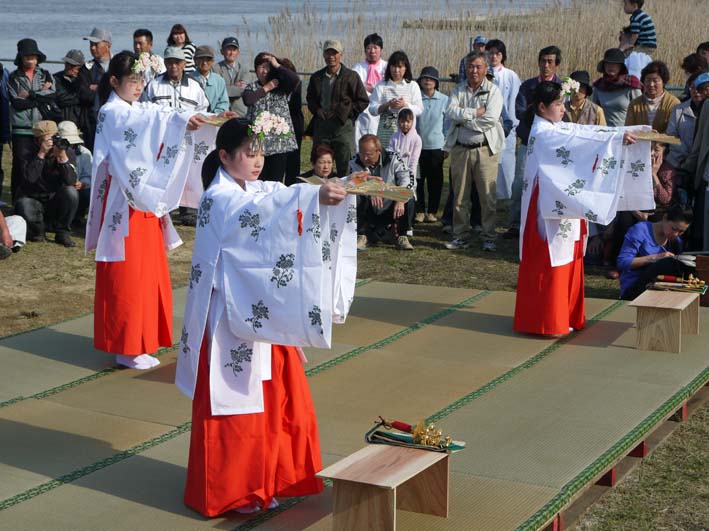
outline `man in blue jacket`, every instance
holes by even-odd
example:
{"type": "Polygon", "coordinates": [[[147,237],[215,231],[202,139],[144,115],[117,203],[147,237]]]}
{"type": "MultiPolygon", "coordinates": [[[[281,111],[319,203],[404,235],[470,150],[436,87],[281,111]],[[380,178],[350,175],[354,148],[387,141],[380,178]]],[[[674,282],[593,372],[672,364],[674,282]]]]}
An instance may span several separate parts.
{"type": "Polygon", "coordinates": [[[0,193],[1,195],[4,178],[4,173],[2,169],[2,156],[4,144],[9,143],[11,138],[9,102],[9,98],[7,86],[9,73],[0,62],[0,193]]]}

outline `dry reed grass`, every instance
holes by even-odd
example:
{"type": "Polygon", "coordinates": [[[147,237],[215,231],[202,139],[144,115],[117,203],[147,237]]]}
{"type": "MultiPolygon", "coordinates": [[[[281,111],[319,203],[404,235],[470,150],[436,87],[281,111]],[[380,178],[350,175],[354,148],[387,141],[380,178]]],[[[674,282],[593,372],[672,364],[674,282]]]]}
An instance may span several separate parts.
{"type": "MultiPolygon", "coordinates": [[[[596,78],[596,66],[606,49],[617,46],[619,29],[628,24],[628,15],[624,15],[621,0],[573,0],[568,8],[557,1],[543,10],[532,13],[521,13],[510,1],[511,9],[500,14],[500,2],[490,2],[489,7],[475,11],[448,3],[434,3],[430,8],[404,9],[377,18],[373,18],[374,7],[366,2],[352,3],[344,12],[331,9],[320,13],[307,4],[299,11],[283,10],[278,15],[270,17],[267,38],[272,52],[292,59],[300,71],[313,71],[323,66],[320,44],[327,37],[340,38],[345,48],[344,62],[350,65],[363,59],[362,42],[365,35],[377,31],[385,41],[385,55],[397,49],[406,50],[416,75],[424,65],[435,65],[443,75],[457,72],[459,59],[467,53],[470,36],[480,33],[489,38],[500,38],[506,43],[508,54],[507,66],[517,72],[523,80],[536,74],[537,50],[552,44],[559,46],[562,51],[561,73],[569,73],[578,69],[586,69],[596,78]]],[[[656,58],[667,63],[671,72],[671,84],[684,85],[684,74],[679,66],[683,57],[695,51],[697,44],[708,39],[705,25],[699,22],[709,20],[709,2],[705,0],[648,0],[645,10],[652,16],[657,28],[659,47],[656,58]]]]}

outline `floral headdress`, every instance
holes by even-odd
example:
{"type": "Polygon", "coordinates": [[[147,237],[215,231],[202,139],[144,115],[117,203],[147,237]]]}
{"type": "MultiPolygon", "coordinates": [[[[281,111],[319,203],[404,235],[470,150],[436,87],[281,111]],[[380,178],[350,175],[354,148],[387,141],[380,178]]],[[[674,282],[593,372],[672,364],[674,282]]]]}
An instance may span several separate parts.
{"type": "Polygon", "coordinates": [[[581,86],[579,82],[568,77],[564,77],[562,81],[561,90],[562,88],[562,95],[569,98],[573,96],[575,93],[579,92],[581,86]]]}
{"type": "Polygon", "coordinates": [[[151,79],[157,75],[161,66],[158,57],[142,51],[131,67],[131,72],[136,75],[141,74],[151,79]]]}
{"type": "Polygon", "coordinates": [[[253,150],[259,149],[262,145],[266,136],[272,136],[284,138],[292,136],[291,128],[286,120],[280,116],[266,111],[262,111],[248,128],[248,134],[253,140],[253,150]]]}

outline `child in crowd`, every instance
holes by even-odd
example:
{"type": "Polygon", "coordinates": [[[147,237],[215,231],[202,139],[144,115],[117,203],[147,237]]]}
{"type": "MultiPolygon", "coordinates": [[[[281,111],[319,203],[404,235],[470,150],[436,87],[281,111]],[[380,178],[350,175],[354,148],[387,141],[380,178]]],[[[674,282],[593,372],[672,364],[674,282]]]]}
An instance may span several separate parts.
{"type": "Polygon", "coordinates": [[[448,96],[438,91],[439,85],[439,73],[433,66],[427,66],[422,69],[418,81],[422,91],[423,112],[417,121],[416,128],[421,137],[422,145],[420,160],[421,173],[417,182],[416,197],[416,221],[432,223],[437,221],[436,215],[439,208],[443,182],[443,162],[447,154],[442,150],[447,130],[447,124],[444,119],[446,109],[448,105],[448,96]],[[428,207],[426,207],[426,197],[424,191],[424,185],[427,189],[428,201],[428,207]]]}
{"type": "Polygon", "coordinates": [[[409,169],[413,179],[417,179],[417,174],[418,164],[422,148],[422,140],[414,126],[414,115],[411,109],[405,108],[400,111],[397,120],[397,132],[390,138],[388,150],[398,153],[409,169]]]}
{"type": "Polygon", "coordinates": [[[642,10],[645,0],[624,0],[624,12],[630,15],[630,31],[632,35],[631,42],[633,44],[635,51],[647,53],[651,56],[657,49],[657,42],[655,25],[651,18],[646,12],[642,10]]]}

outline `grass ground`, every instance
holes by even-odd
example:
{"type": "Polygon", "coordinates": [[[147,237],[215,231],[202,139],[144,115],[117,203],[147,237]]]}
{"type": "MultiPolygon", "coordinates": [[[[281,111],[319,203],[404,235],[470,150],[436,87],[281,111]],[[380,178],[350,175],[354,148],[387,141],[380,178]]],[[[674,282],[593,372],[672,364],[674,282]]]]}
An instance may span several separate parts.
{"type": "MultiPolygon", "coordinates": [[[[581,531],[656,530],[706,531],[709,520],[709,409],[704,407],[676,432],[648,459],[590,509],[576,525],[581,531]]],[[[0,277],[4,303],[0,308],[0,337],[47,325],[92,312],[95,262],[83,253],[83,238],[76,234],[77,248],[69,249],[51,243],[31,244],[9,259],[0,263],[0,277]]],[[[517,241],[499,239],[497,254],[482,253],[480,240],[468,250],[449,252],[442,247],[445,240],[440,224],[417,225],[412,241],[416,248],[413,252],[398,252],[391,245],[379,244],[358,255],[358,277],[393,282],[508,291],[516,290],[517,241]]],[[[185,284],[188,274],[195,229],[177,227],[186,244],[169,254],[172,279],[175,285],[185,284]]],[[[586,278],[587,297],[618,298],[617,283],[604,278],[599,268],[588,268],[586,278]]],[[[5,180],[1,198],[9,202],[10,154],[6,146],[3,156],[5,180]]],[[[306,140],[302,160],[308,161],[310,144],[306,140]]],[[[498,216],[499,226],[504,226],[505,213],[501,211],[498,216]]]]}

